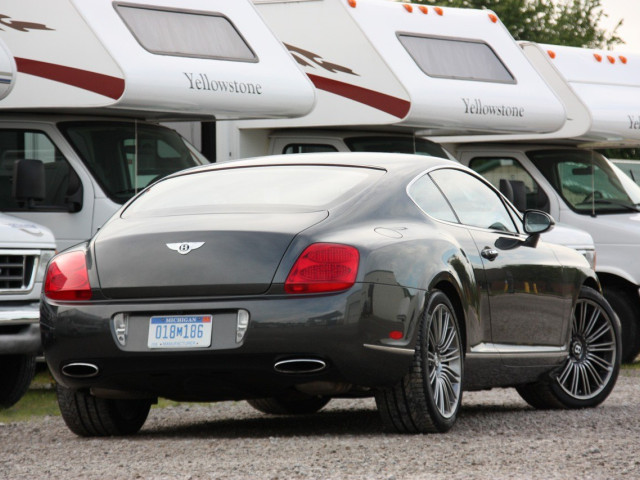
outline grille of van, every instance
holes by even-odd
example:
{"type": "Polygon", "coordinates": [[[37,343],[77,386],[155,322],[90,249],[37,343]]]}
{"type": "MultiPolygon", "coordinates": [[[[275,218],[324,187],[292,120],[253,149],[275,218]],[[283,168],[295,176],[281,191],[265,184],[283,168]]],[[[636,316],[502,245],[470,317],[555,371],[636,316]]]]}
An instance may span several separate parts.
{"type": "Polygon", "coordinates": [[[13,293],[28,292],[33,288],[33,284],[38,255],[14,254],[0,251],[0,293],[13,293]]]}

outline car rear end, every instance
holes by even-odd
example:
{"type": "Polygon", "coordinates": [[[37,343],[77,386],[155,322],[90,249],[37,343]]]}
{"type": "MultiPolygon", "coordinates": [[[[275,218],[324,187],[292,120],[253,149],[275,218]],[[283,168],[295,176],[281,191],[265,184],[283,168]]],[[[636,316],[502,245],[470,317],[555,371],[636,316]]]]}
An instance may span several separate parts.
{"type": "MultiPolygon", "coordinates": [[[[181,174],[152,186],[121,211],[90,242],[55,257],[49,269],[41,320],[48,363],[58,382],[72,389],[87,389],[99,396],[216,400],[265,397],[292,388],[326,388],[333,394],[346,391],[349,384],[360,388],[393,382],[411,361],[411,355],[390,354],[383,348],[370,348],[384,341],[406,346],[407,340],[393,306],[372,314],[373,283],[364,281],[360,255],[368,249],[346,241],[361,242],[356,228],[342,236],[340,227],[322,229],[338,205],[348,203],[384,176],[384,170],[359,166],[293,164],[245,168],[232,165],[181,174]]],[[[418,311],[399,284],[394,298],[406,308],[418,311]]]]}

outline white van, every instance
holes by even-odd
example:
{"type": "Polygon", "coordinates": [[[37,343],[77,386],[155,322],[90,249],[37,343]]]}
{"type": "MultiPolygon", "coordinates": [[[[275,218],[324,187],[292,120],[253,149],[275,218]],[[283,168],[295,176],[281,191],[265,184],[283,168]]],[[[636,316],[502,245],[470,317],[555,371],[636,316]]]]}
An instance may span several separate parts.
{"type": "Polygon", "coordinates": [[[41,346],[39,324],[39,302],[45,269],[49,260],[55,253],[54,237],[49,229],[24,220],[6,215],[0,213],[0,408],[7,408],[16,403],[28,389],[35,370],[35,360],[41,346]]]}
{"type": "Polygon", "coordinates": [[[0,210],[49,227],[54,232],[59,250],[88,239],[121,205],[151,182],[173,171],[208,162],[174,132],[156,122],[193,119],[222,120],[304,115],[312,108],[316,97],[310,80],[300,72],[282,44],[276,40],[249,0],[139,0],[134,3],[73,0],[5,0],[2,5],[3,22],[0,38],[0,210]],[[13,178],[16,160],[21,166],[15,170],[21,178],[44,178],[45,192],[32,192],[29,182],[13,178]],[[17,182],[24,187],[13,195],[11,185],[17,182]]]}

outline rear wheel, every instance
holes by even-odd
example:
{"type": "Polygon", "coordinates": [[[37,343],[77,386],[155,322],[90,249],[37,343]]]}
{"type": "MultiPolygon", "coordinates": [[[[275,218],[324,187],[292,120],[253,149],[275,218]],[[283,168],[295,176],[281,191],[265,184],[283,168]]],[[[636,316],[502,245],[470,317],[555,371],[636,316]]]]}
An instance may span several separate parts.
{"type": "Polygon", "coordinates": [[[422,318],[412,369],[394,387],[377,390],[375,397],[383,422],[387,428],[403,433],[432,433],[448,431],[455,423],[462,399],[463,363],[462,344],[458,321],[453,307],[447,296],[442,291],[435,291],[431,296],[426,310],[422,318]]]}
{"type": "Polygon", "coordinates": [[[316,412],[323,408],[331,399],[330,397],[320,396],[302,396],[297,398],[271,397],[267,398],[247,400],[247,403],[257,410],[267,414],[279,415],[296,414],[311,414],[316,412]]]}
{"type": "Polygon", "coordinates": [[[34,355],[4,355],[0,357],[0,408],[8,408],[18,402],[27,391],[35,374],[36,358],[34,355]]]}
{"type": "Polygon", "coordinates": [[[594,407],[605,400],[615,385],[619,371],[621,354],[620,343],[620,327],[619,320],[606,300],[597,291],[583,286],[573,311],[572,320],[572,330],[568,356],[562,367],[549,378],[538,382],[517,387],[518,393],[532,406],[543,409],[558,408],[579,408],[594,407]]]}
{"type": "Polygon", "coordinates": [[[99,398],[82,391],[74,391],[58,385],[57,390],[58,402],[63,419],[70,430],[80,436],[114,436],[129,435],[138,432],[146,420],[152,401],[145,399],[139,400],[109,399],[99,398]]]}

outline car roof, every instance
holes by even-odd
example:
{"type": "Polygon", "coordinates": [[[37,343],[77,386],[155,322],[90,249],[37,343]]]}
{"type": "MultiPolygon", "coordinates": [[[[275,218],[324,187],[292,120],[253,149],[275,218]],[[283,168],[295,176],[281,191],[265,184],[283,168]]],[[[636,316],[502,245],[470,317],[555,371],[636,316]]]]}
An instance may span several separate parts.
{"type": "Polygon", "coordinates": [[[309,153],[256,157],[207,165],[193,168],[173,175],[176,175],[222,169],[261,166],[292,165],[328,165],[362,167],[382,169],[389,172],[414,171],[422,171],[441,166],[455,166],[465,169],[456,161],[435,157],[422,155],[395,153],[361,152],[328,152],[324,153],[309,153]]]}

